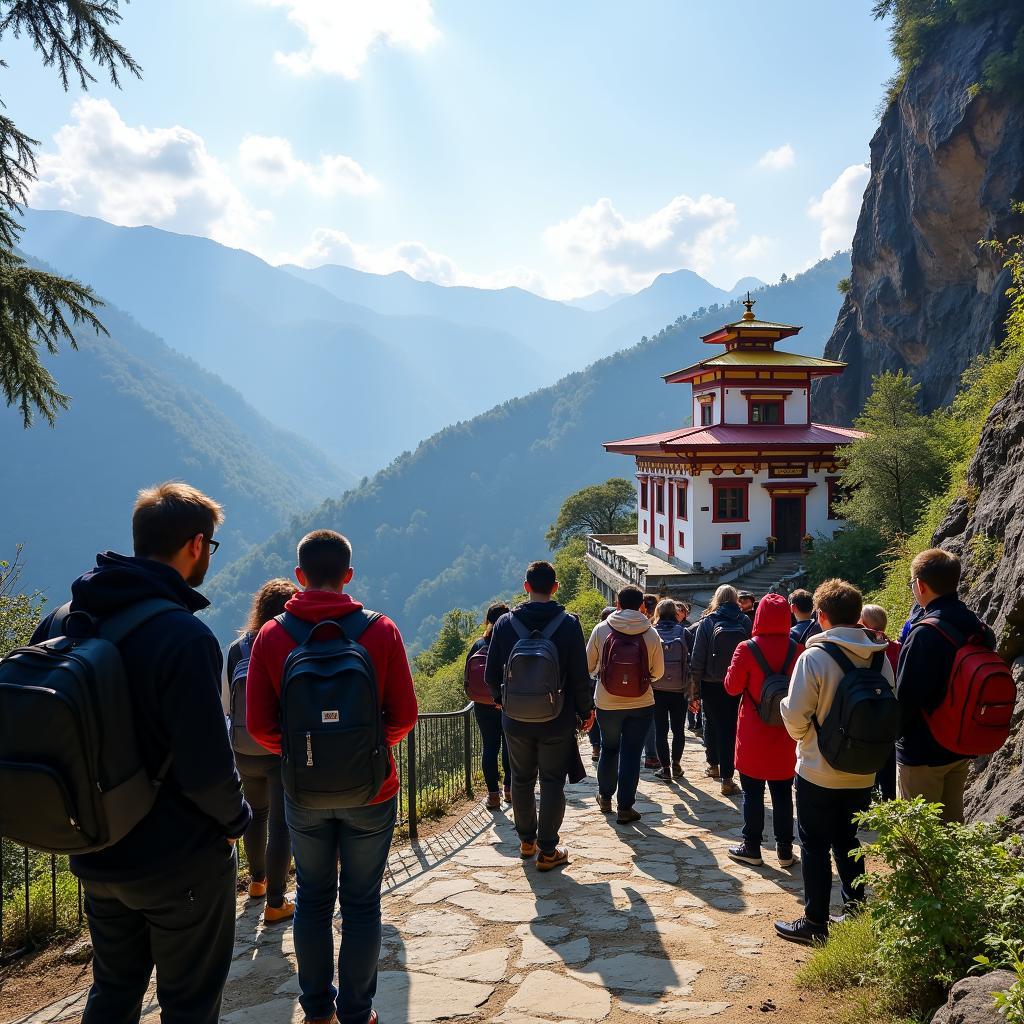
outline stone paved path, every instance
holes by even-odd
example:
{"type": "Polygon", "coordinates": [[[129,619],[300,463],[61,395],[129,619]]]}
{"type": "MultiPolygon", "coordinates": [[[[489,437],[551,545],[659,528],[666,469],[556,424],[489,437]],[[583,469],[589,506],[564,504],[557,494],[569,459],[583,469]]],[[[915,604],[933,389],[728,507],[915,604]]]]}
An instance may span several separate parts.
{"type": "MultiPolygon", "coordinates": [[[[711,1018],[721,1023],[748,1020],[776,1011],[790,1024],[822,1020],[822,1012],[792,987],[793,968],[807,952],[773,939],[772,920],[799,915],[800,873],[778,869],[770,849],[763,868],[753,869],[731,863],[724,851],[739,838],[739,798],[721,798],[717,785],[703,776],[703,749],[690,736],[684,761],[686,780],[662,784],[645,771],[638,806],[644,819],[624,827],[597,812],[595,779],[571,787],[563,837],[572,857],[568,868],[544,874],[520,860],[510,812],[474,811],[451,832],[393,856],[383,905],[384,941],[376,1006],[383,1024],[460,1020],[499,1024],[590,1024],[642,1024],[711,1018]]],[[[288,1024],[301,1019],[291,928],[262,928],[257,906],[240,905],[235,954],[224,1003],[224,1024],[288,1024]]],[[[56,1024],[79,1019],[85,993],[77,993],[19,1024],[56,1024]]],[[[151,995],[143,1020],[156,1023],[159,1013],[151,995]]]]}

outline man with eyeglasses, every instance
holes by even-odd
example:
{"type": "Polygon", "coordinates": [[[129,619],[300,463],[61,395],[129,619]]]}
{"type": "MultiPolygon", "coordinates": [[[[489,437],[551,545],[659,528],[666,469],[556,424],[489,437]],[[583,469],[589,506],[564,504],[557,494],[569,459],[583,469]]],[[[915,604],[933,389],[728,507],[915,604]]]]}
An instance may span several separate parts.
{"type": "Polygon", "coordinates": [[[133,631],[118,645],[127,678],[131,684],[138,744],[151,778],[159,782],[159,793],[150,812],[122,840],[95,853],[70,858],[72,871],[81,879],[93,948],[93,982],[83,1015],[84,1024],[138,1021],[152,971],[156,969],[158,998],[164,1023],[215,1024],[219,1018],[222,994],[232,956],[235,919],[236,841],[250,822],[224,721],[220,696],[221,650],[212,632],[194,615],[210,603],[194,589],[202,583],[218,543],[212,536],[224,518],[220,504],[187,484],[171,482],[140,491],[132,514],[134,556],[108,552],[98,555],[96,565],[73,583],[71,604],[50,614],[37,629],[32,643],[47,639],[69,611],[89,613],[98,623],[133,605],[156,598],[169,605],[133,631]]]}

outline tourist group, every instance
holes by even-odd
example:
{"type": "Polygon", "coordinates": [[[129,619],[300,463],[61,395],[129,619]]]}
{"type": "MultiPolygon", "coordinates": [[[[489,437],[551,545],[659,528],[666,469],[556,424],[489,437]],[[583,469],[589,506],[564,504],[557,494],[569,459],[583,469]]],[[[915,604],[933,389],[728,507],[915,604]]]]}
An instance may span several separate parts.
{"type": "MultiPolygon", "coordinates": [[[[162,1020],[169,1024],[216,1024],[235,937],[237,840],[242,838],[251,874],[248,896],[264,902],[264,925],[293,923],[301,1009],[307,1022],[372,1024],[381,940],[381,887],[396,821],[399,782],[391,752],[416,724],[417,705],[402,636],[389,617],[365,609],[344,591],[353,578],[351,544],[333,529],[316,530],[298,541],[296,580],[271,579],[255,594],[249,619],[224,658],[210,629],[195,615],[209,604],[196,590],[205,578],[224,514],[217,502],[185,483],[168,483],[140,492],[133,511],[133,557],[108,552],[71,585],[71,601],[40,622],[30,643],[0,661],[0,833],[46,852],[67,853],[83,888],[94,958],[85,1024],[137,1023],[154,967],[162,1020]],[[284,895],[293,857],[297,896],[294,905],[284,895]],[[333,917],[340,907],[340,949],[335,959],[333,917]]],[[[481,733],[488,808],[510,801],[523,861],[544,872],[569,864],[570,850],[561,840],[566,784],[585,777],[579,733],[588,733],[597,769],[599,813],[626,827],[642,818],[635,801],[644,764],[668,785],[680,778],[686,731],[703,738],[709,778],[719,780],[724,798],[742,793],[743,841],[728,854],[744,864],[761,865],[766,787],[772,802],[776,858],[781,867],[794,866],[794,803],[805,899],[804,917],[775,925],[780,937],[803,943],[827,941],[834,858],[847,914],[863,904],[854,817],[880,791],[881,798],[923,796],[944,805],[947,820],[960,820],[969,758],[1004,742],[1002,705],[1014,686],[988,628],[957,598],[960,564],[938,548],[919,555],[911,568],[915,610],[898,643],[887,638],[885,613],[843,580],[828,580],[811,593],[755,596],[720,586],[705,614],[691,625],[688,606],[625,586],[589,636],[557,600],[558,583],[553,565],[537,560],[525,570],[526,603],[488,609],[485,634],[468,652],[464,681],[481,733]]]]}

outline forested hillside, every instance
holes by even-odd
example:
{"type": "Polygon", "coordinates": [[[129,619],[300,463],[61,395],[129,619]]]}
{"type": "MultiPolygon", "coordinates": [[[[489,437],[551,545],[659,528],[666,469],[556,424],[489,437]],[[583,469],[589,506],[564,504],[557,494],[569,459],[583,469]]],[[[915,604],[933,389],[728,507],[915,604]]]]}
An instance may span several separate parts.
{"type": "Polygon", "coordinates": [[[73,402],[52,430],[41,423],[26,431],[15,409],[0,408],[0,446],[4,451],[3,558],[10,558],[15,545],[24,544],[24,585],[61,600],[72,577],[88,567],[97,551],[108,548],[131,549],[130,512],[138,488],[168,478],[183,478],[214,495],[227,508],[219,558],[232,559],[285,523],[292,514],[355,481],[310,444],[268,423],[231,388],[194,362],[176,353],[113,306],[101,310],[110,337],[78,333],[79,350],[48,362],[73,402]]]}
{"type": "MultiPolygon", "coordinates": [[[[395,616],[410,641],[429,642],[444,611],[455,606],[470,607],[519,582],[525,562],[546,553],[544,534],[566,495],[592,482],[632,471],[621,459],[603,453],[602,441],[682,424],[688,415],[689,388],[666,386],[659,377],[706,356],[700,337],[741,313],[738,303],[678,322],[630,349],[600,361],[550,387],[499,406],[484,415],[442,430],[353,492],[323,504],[217,575],[207,590],[214,604],[210,618],[219,635],[226,638],[241,620],[250,594],[267,576],[291,571],[297,537],[315,526],[343,530],[354,542],[356,578],[352,592],[395,616]]],[[[759,292],[760,315],[804,325],[804,330],[787,349],[819,354],[841,301],[836,283],[848,273],[848,256],[839,254],[795,279],[759,292]]]]}

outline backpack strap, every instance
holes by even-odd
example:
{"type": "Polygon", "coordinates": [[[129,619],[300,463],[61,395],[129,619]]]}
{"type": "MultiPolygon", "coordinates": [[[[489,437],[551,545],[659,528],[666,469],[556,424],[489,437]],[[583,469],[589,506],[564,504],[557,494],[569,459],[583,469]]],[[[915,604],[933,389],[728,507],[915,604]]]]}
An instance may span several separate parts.
{"type": "Polygon", "coordinates": [[[382,617],[380,613],[361,610],[347,614],[339,619],[327,619],[314,623],[307,622],[287,611],[274,618],[285,630],[298,647],[307,643],[315,629],[327,623],[334,624],[348,642],[357,642],[369,626],[382,617]]]}
{"type": "Polygon", "coordinates": [[[275,617],[275,621],[285,630],[297,646],[305,644],[312,631],[314,624],[309,623],[286,611],[275,617]]]}
{"type": "Polygon", "coordinates": [[[183,606],[167,599],[154,598],[139,602],[128,607],[101,622],[98,631],[98,636],[115,645],[119,644],[138,628],[159,615],[169,611],[184,611],[183,606]]]}
{"type": "Polygon", "coordinates": [[[927,626],[933,629],[941,635],[950,643],[958,649],[968,643],[968,638],[957,629],[942,621],[936,616],[930,616],[919,619],[911,629],[915,629],[921,626],[927,626]]]}
{"type": "Polygon", "coordinates": [[[764,655],[756,641],[752,639],[744,642],[744,643],[754,658],[765,677],[776,674],[770,667],[764,655]]]}
{"type": "Polygon", "coordinates": [[[843,672],[844,676],[856,670],[856,667],[848,656],[838,645],[833,642],[827,642],[820,645],[832,658],[840,667],[843,672]]]}
{"type": "Polygon", "coordinates": [[[351,642],[358,642],[363,633],[375,622],[383,616],[378,612],[369,612],[362,609],[356,612],[351,613],[338,620],[336,620],[345,638],[351,642]]]}
{"type": "Polygon", "coordinates": [[[553,637],[555,633],[567,616],[563,608],[555,617],[544,629],[541,633],[542,637],[549,640],[553,637]]]}
{"type": "Polygon", "coordinates": [[[516,617],[514,613],[509,613],[510,623],[520,639],[528,639],[532,634],[532,632],[526,628],[524,624],[516,617]]]}
{"type": "Polygon", "coordinates": [[[793,666],[798,655],[797,644],[790,638],[786,659],[783,665],[782,673],[787,675],[791,674],[793,666]]]}

